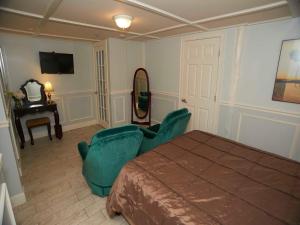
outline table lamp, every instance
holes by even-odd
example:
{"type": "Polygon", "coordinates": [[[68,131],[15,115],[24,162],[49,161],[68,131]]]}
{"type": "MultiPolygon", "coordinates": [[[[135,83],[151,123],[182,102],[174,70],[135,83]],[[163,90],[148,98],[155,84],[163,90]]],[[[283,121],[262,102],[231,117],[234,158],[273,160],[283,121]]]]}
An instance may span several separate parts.
{"type": "Polygon", "coordinates": [[[51,92],[53,92],[54,91],[52,85],[48,80],[45,84],[45,89],[44,89],[47,94],[48,99],[48,103],[52,103],[51,96],[51,92]]]}

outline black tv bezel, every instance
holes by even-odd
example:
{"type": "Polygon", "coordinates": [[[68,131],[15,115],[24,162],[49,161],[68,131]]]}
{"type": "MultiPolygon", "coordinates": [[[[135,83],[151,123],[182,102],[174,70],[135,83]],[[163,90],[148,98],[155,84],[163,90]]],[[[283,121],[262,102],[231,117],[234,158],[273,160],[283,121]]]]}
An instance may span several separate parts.
{"type": "Polygon", "coordinates": [[[75,74],[74,63],[74,55],[71,53],[59,53],[52,51],[54,52],[49,52],[39,51],[39,57],[41,73],[44,74],[58,74],[62,75],[65,74],[69,75],[73,75],[75,74]],[[42,62],[43,64],[41,55],[45,55],[43,54],[47,54],[62,55],[68,55],[72,57],[72,62],[73,70],[70,72],[61,72],[63,71],[52,72],[50,73],[44,69],[43,69],[42,64],[42,62]]]}

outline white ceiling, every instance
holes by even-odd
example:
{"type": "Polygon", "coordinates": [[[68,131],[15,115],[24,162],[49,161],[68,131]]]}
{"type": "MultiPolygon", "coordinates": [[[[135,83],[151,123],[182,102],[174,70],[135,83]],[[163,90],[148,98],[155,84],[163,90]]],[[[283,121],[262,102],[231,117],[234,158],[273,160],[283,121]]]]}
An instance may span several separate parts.
{"type": "Polygon", "coordinates": [[[83,0],[0,0],[0,30],[4,30],[14,32],[20,32],[37,35],[56,36],[62,37],[96,41],[111,37],[118,37],[139,40],[144,40],[153,39],[190,32],[199,32],[233,25],[257,22],[292,16],[290,11],[288,2],[284,0],[183,0],[83,0]],[[127,14],[134,17],[131,27],[125,31],[119,30],[114,23],[112,17],[119,14],[127,14]]]}

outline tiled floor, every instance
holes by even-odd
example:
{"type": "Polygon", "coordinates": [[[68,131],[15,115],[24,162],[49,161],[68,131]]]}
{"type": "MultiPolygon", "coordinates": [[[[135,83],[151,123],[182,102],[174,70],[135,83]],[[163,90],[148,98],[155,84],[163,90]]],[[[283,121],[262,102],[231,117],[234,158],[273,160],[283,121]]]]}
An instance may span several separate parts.
{"type": "Polygon", "coordinates": [[[101,127],[97,126],[92,126],[67,132],[65,132],[62,140],[57,140],[55,137],[51,143],[47,138],[36,139],[34,147],[27,143],[21,153],[23,177],[23,181],[27,202],[20,206],[14,208],[16,219],[18,225],[75,225],[79,224],[86,225],[127,225],[126,221],[120,216],[111,219],[107,216],[105,207],[106,199],[91,194],[90,190],[81,174],[82,162],[77,151],[77,143],[82,140],[90,141],[91,136],[101,127]]]}

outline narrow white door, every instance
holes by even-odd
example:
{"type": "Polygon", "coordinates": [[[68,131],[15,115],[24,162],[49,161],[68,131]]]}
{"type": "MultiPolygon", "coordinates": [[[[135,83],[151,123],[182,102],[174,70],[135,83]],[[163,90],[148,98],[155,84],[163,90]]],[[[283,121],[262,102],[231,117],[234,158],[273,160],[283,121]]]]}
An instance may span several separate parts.
{"type": "Polygon", "coordinates": [[[206,39],[187,40],[183,42],[182,61],[181,87],[180,90],[180,107],[187,107],[192,114],[188,129],[191,130],[195,129],[213,133],[214,131],[215,113],[217,84],[220,47],[220,38],[210,38],[206,39]]]}
{"type": "Polygon", "coordinates": [[[99,124],[105,128],[110,127],[110,111],[109,90],[109,82],[107,64],[108,66],[107,60],[107,56],[106,45],[104,41],[103,43],[99,43],[95,45],[96,68],[97,84],[98,103],[99,117],[99,124]]]}

